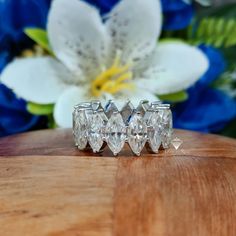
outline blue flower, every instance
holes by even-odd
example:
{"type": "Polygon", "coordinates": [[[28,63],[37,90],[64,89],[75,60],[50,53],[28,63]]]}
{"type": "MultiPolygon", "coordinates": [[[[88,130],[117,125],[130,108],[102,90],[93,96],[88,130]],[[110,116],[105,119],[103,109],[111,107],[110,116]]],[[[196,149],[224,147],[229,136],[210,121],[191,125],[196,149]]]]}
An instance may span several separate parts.
{"type": "Polygon", "coordinates": [[[85,1],[92,5],[93,5],[99,9],[101,14],[105,14],[109,12],[120,0],[87,0],[85,1]]]}
{"type": "Polygon", "coordinates": [[[215,80],[224,72],[226,65],[225,61],[220,51],[209,46],[201,45],[200,48],[208,57],[210,64],[209,70],[206,73],[195,85],[188,90],[189,95],[189,99],[185,102],[177,105],[174,110],[174,126],[177,128],[187,129],[205,132],[216,132],[221,130],[228,122],[236,117],[236,101],[224,93],[216,89],[210,88],[210,84],[215,80]]]}
{"type": "Polygon", "coordinates": [[[17,42],[22,39],[22,36],[24,36],[23,29],[26,27],[39,27],[44,28],[46,24],[46,21],[51,0],[2,0],[0,3],[0,34],[10,35],[11,38],[17,42]]]}
{"type": "MultiPolygon", "coordinates": [[[[2,0],[0,3],[0,42],[1,40],[0,49],[0,73],[4,68],[15,56],[19,54],[21,50],[31,45],[31,41],[25,36],[23,31],[25,27],[45,27],[50,0],[2,0]]],[[[3,136],[29,130],[41,124],[43,118],[31,115],[27,112],[25,101],[19,99],[8,89],[4,85],[0,84],[0,136],[3,136]]]]}
{"type": "Polygon", "coordinates": [[[0,42],[1,40],[0,49],[0,72],[3,67],[16,55],[23,49],[30,46],[32,43],[29,39],[24,33],[24,28],[29,27],[38,27],[45,28],[47,20],[47,16],[49,9],[51,0],[0,0],[0,42]]]}
{"type": "Polygon", "coordinates": [[[199,47],[207,56],[209,60],[210,64],[210,66],[208,70],[205,74],[199,81],[198,83],[202,85],[209,85],[216,79],[225,71],[226,67],[226,63],[224,58],[221,52],[215,48],[211,47],[212,46],[200,45],[199,47]]]}
{"type": "Polygon", "coordinates": [[[12,134],[26,131],[31,129],[35,127],[42,120],[41,118],[37,116],[33,116],[28,113],[26,109],[25,103],[22,99],[17,99],[13,93],[7,88],[4,85],[0,84],[0,137],[3,136],[12,134]]]}
{"type": "Polygon", "coordinates": [[[179,128],[192,130],[206,132],[215,132],[219,131],[224,128],[225,125],[236,116],[236,102],[232,99],[219,90],[203,87],[202,86],[200,90],[198,87],[193,87],[188,91],[190,97],[188,101],[184,103],[178,105],[174,111],[174,124],[176,128],[179,128]]]}
{"type": "MultiPolygon", "coordinates": [[[[163,12],[164,14],[164,23],[163,28],[166,30],[179,30],[184,28],[188,26],[190,23],[192,19],[194,12],[193,7],[191,4],[187,4],[181,0],[161,0],[163,12]]],[[[93,5],[99,9],[101,14],[105,14],[109,12],[120,0],[84,0],[92,5],[93,5]]]]}
{"type": "Polygon", "coordinates": [[[1,51],[0,54],[0,72],[1,72],[3,68],[4,68],[8,61],[9,61],[10,57],[9,53],[6,51],[1,51]]]}
{"type": "Polygon", "coordinates": [[[164,16],[164,23],[163,28],[166,30],[179,30],[184,28],[188,26],[193,18],[194,12],[193,6],[191,4],[187,4],[181,0],[160,0],[162,1],[162,5],[164,16]]]}

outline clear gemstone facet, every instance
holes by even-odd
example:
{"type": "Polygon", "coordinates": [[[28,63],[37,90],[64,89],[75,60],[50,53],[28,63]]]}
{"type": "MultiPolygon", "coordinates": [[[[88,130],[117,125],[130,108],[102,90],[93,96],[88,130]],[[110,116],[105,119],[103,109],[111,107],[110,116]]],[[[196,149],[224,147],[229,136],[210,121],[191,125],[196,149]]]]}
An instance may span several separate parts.
{"type": "Polygon", "coordinates": [[[147,140],[147,126],[144,121],[141,115],[136,113],[131,117],[127,131],[128,141],[129,144],[132,150],[136,155],[140,155],[141,152],[147,140]]]}
{"type": "Polygon", "coordinates": [[[152,112],[149,119],[147,123],[148,125],[148,132],[149,144],[151,148],[154,153],[157,153],[161,144],[162,141],[161,136],[162,130],[160,124],[160,118],[158,114],[158,112],[152,112]]]}
{"type": "Polygon", "coordinates": [[[105,113],[108,119],[109,119],[114,112],[118,112],[118,109],[115,104],[111,99],[106,105],[105,108],[105,113]]]}
{"type": "Polygon", "coordinates": [[[81,111],[75,110],[73,114],[74,117],[73,122],[73,129],[74,139],[77,147],[81,150],[85,149],[87,145],[87,122],[85,114],[85,113],[82,109],[81,111]]]}
{"type": "Polygon", "coordinates": [[[136,110],[143,116],[144,116],[146,111],[149,109],[150,105],[149,106],[149,101],[145,100],[144,100],[140,102],[136,110]]]}
{"type": "Polygon", "coordinates": [[[120,114],[121,113],[113,113],[108,122],[105,129],[106,140],[109,147],[113,153],[115,155],[116,155],[120,152],[124,145],[126,137],[126,127],[120,114]]]}
{"type": "Polygon", "coordinates": [[[157,108],[161,105],[161,101],[156,101],[151,103],[151,108],[154,109],[159,109],[157,108]]]}
{"type": "Polygon", "coordinates": [[[177,137],[175,137],[171,142],[171,143],[176,150],[178,150],[181,145],[182,145],[183,141],[177,137]]]}
{"type": "Polygon", "coordinates": [[[108,119],[104,111],[105,110],[100,109],[99,111],[98,109],[98,112],[100,116],[103,121],[104,126],[107,124],[108,120],[108,119]]]}
{"type": "Polygon", "coordinates": [[[148,123],[150,119],[151,115],[152,117],[153,112],[154,111],[150,109],[146,111],[143,118],[146,123],[148,123]]]}
{"type": "Polygon", "coordinates": [[[88,140],[90,145],[93,150],[93,152],[99,152],[103,144],[103,124],[104,124],[102,119],[98,112],[89,115],[88,130],[88,140]]]}
{"type": "Polygon", "coordinates": [[[98,109],[103,109],[100,101],[95,101],[97,100],[91,102],[91,108],[95,111],[100,110],[98,109]]]}
{"type": "Polygon", "coordinates": [[[126,124],[128,124],[128,122],[133,112],[134,108],[133,104],[129,101],[128,101],[123,108],[122,108],[120,113],[121,113],[123,120],[125,123],[126,124]]]}
{"type": "Polygon", "coordinates": [[[170,110],[171,109],[161,109],[158,111],[159,117],[160,115],[160,120],[162,132],[161,133],[162,145],[164,149],[165,149],[169,148],[171,143],[172,137],[173,124],[172,119],[172,114],[170,110]]]}

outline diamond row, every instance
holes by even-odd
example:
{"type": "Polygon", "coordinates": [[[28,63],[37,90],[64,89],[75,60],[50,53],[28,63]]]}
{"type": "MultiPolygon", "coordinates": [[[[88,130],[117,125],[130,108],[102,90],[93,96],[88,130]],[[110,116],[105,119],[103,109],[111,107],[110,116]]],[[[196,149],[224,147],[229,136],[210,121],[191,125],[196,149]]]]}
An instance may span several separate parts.
{"type": "Polygon", "coordinates": [[[170,146],[172,134],[172,113],[168,104],[162,104],[158,101],[150,103],[147,101],[141,101],[137,108],[134,107],[131,102],[127,102],[120,111],[118,109],[113,101],[109,101],[104,109],[99,101],[93,101],[91,102],[78,104],[75,108],[73,114],[73,132],[75,144],[80,150],[84,150],[89,145],[92,149],[94,153],[100,152],[105,143],[108,145],[114,155],[117,155],[122,149],[126,141],[128,143],[133,153],[139,156],[145,145],[145,144],[150,151],[157,153],[161,146],[165,149],[170,146]]]}

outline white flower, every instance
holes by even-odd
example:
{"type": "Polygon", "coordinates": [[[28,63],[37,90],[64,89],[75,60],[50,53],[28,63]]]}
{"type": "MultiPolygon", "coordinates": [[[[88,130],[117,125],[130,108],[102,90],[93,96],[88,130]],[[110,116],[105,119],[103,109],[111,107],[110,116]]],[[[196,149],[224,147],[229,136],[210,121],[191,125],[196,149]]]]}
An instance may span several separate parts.
{"type": "Polygon", "coordinates": [[[159,0],[123,0],[114,8],[104,23],[96,9],[80,0],[54,0],[49,14],[48,25],[48,32],[50,44],[56,58],[48,57],[17,59],[7,66],[1,77],[2,82],[10,88],[19,96],[28,101],[40,104],[48,104],[55,103],[54,117],[58,125],[62,127],[70,127],[72,109],[75,104],[93,99],[98,99],[102,100],[113,99],[119,102],[129,99],[135,104],[142,99],[155,100],[157,95],[172,93],[188,88],[208,69],[208,61],[202,52],[196,48],[181,42],[166,42],[156,45],[161,29],[161,9],[159,0]]]}

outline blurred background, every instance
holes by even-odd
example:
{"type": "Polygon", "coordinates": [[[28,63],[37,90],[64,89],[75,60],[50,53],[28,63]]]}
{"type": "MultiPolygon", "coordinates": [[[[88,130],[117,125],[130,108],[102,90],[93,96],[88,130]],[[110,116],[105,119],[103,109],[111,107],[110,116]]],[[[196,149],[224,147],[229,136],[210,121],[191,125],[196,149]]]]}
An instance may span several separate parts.
{"type": "MultiPolygon", "coordinates": [[[[174,126],[178,128],[218,134],[236,138],[236,0],[214,0],[210,1],[204,0],[193,1],[187,0],[161,0],[164,22],[161,38],[174,38],[183,40],[201,49],[208,58],[210,64],[210,68],[202,78],[194,85],[188,89],[185,93],[162,97],[161,99],[172,104],[174,119],[174,126]]],[[[51,3],[51,0],[0,0],[0,74],[12,60],[17,57],[22,57],[42,55],[44,52],[41,46],[24,32],[27,27],[34,27],[42,29],[46,29],[47,18],[51,3]]],[[[17,133],[33,130],[57,127],[53,119],[53,105],[47,106],[33,105],[16,96],[14,92],[1,83],[1,73],[0,75],[0,136],[5,136],[17,133]]],[[[108,13],[118,1],[116,0],[88,0],[87,2],[97,7],[102,15],[108,13]]]]}
{"type": "Polygon", "coordinates": [[[236,2],[233,0],[213,0],[212,3],[213,6],[217,6],[225,4],[234,3],[236,2]]]}

